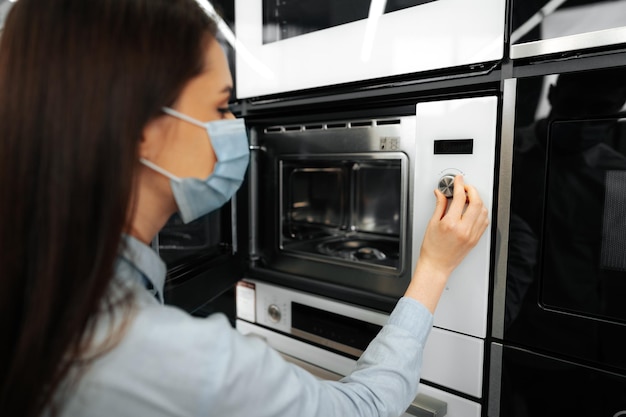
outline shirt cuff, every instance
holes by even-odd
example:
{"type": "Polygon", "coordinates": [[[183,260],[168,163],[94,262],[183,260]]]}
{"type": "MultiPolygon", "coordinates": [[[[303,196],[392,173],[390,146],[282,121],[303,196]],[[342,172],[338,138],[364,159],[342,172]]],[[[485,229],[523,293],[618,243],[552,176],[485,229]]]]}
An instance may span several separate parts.
{"type": "Polygon", "coordinates": [[[388,325],[392,325],[404,329],[421,341],[424,345],[433,325],[433,315],[429,310],[418,301],[408,297],[401,297],[390,316],[388,321],[388,325]]]}

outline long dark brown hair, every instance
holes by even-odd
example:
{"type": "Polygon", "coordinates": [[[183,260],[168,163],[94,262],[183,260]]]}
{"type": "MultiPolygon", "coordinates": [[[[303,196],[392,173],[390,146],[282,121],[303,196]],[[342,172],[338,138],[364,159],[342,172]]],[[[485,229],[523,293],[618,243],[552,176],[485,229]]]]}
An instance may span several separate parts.
{"type": "Polygon", "coordinates": [[[126,230],[128,213],[132,208],[131,193],[142,131],[148,122],[159,115],[161,107],[173,103],[187,81],[202,71],[206,43],[215,33],[215,25],[192,0],[19,0],[11,10],[0,38],[0,336],[0,415],[39,416],[51,403],[78,354],[81,342],[90,334],[91,324],[106,301],[122,233],[126,230]]]}

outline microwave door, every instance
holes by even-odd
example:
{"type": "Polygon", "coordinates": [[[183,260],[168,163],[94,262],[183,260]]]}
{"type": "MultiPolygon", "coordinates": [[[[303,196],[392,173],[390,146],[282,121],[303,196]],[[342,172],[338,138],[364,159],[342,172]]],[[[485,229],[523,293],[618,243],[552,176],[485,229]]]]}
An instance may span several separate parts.
{"type": "Polygon", "coordinates": [[[177,306],[193,314],[201,315],[203,309],[206,305],[231,288],[243,275],[246,257],[237,242],[247,240],[238,238],[237,234],[244,233],[237,220],[245,210],[246,201],[244,189],[247,188],[245,183],[231,201],[221,208],[188,224],[184,224],[176,213],[154,239],[153,246],[167,265],[167,275],[164,293],[165,303],[177,306]]]}

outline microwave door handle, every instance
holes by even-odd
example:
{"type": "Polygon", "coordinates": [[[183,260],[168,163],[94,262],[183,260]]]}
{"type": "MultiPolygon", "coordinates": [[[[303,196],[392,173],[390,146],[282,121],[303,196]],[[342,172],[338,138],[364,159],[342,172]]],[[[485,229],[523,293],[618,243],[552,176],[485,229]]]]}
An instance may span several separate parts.
{"type": "Polygon", "coordinates": [[[430,396],[423,394],[418,394],[413,402],[407,410],[405,415],[417,417],[444,417],[447,413],[447,403],[430,396]]]}

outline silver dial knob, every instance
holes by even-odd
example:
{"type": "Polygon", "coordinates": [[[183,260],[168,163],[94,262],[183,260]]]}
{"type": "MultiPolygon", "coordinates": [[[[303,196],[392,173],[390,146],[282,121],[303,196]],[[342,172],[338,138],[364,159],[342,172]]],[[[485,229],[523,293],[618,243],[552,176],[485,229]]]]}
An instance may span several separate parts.
{"type": "Polygon", "coordinates": [[[280,308],[276,305],[275,304],[271,304],[268,308],[268,315],[271,321],[275,323],[279,322],[281,318],[281,312],[280,308]]]}
{"type": "Polygon", "coordinates": [[[438,183],[438,188],[446,197],[450,198],[453,196],[454,186],[454,178],[456,178],[452,175],[448,174],[441,177],[438,183]]]}

